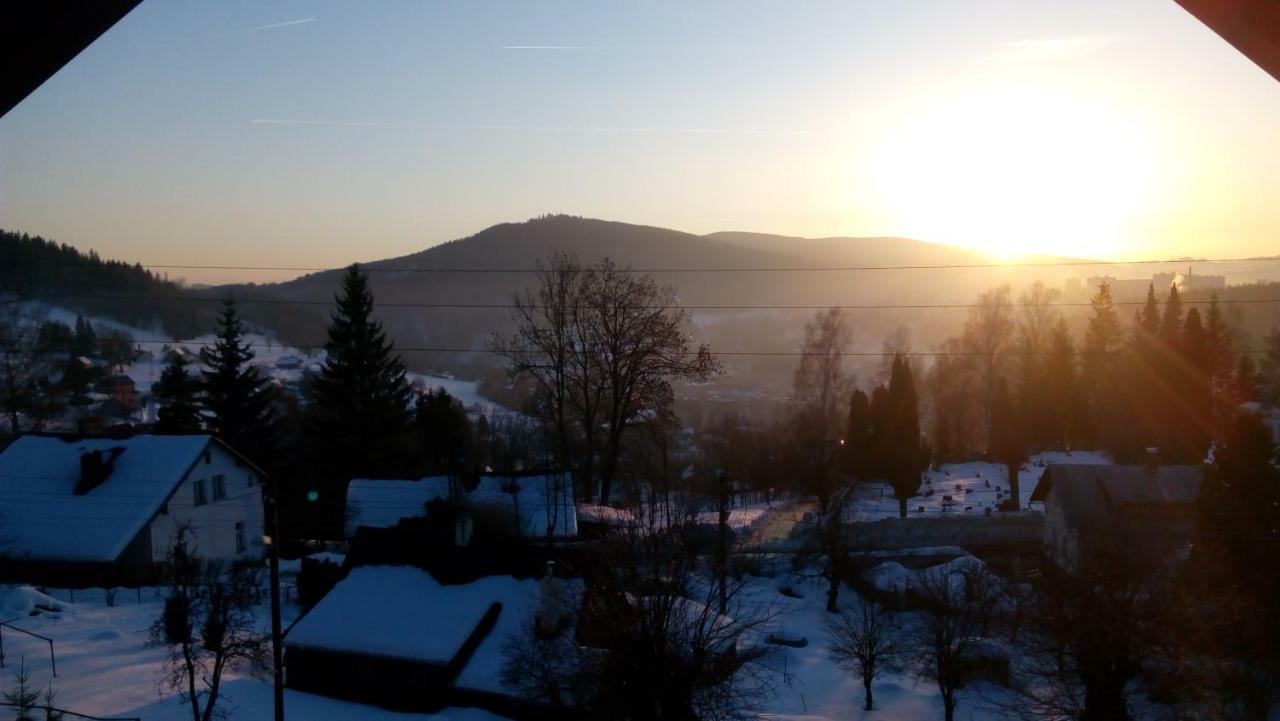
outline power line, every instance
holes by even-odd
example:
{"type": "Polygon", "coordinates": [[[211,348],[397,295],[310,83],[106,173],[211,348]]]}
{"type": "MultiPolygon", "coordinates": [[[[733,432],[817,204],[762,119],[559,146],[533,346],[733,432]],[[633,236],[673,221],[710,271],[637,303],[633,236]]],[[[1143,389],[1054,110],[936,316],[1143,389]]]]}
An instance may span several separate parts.
{"type": "MultiPolygon", "coordinates": [[[[824,310],[834,308],[843,310],[944,309],[966,309],[982,307],[980,303],[903,303],[899,304],[878,304],[770,305],[645,305],[623,306],[627,310],[824,310]]],[[[130,296],[103,294],[60,293],[36,293],[27,297],[45,299],[77,299],[134,302],[224,302],[227,298],[207,296],[130,296]]],[[[545,306],[533,305],[522,306],[512,303],[485,303],[377,302],[376,307],[387,308],[514,310],[521,307],[537,309],[545,306]]],[[[333,306],[334,300],[236,297],[232,299],[237,304],[260,305],[300,305],[333,306]]],[[[1218,299],[1217,303],[1223,305],[1273,303],[1280,303],[1280,298],[1249,298],[1245,299],[1218,299]]],[[[1093,307],[1090,301],[1046,303],[1045,307],[1093,307]]],[[[1143,306],[1147,301],[1112,301],[1113,306],[1143,306]]],[[[1183,305],[1210,305],[1214,300],[1184,300],[1183,305]]],[[[9,299],[0,303],[23,303],[26,299],[9,299]]],[[[569,306],[576,309],[584,306],[569,306]]]]}
{"type": "MultiPolygon", "coordinates": [[[[899,354],[910,357],[984,357],[992,355],[1016,355],[1016,350],[1004,353],[989,353],[965,351],[948,352],[936,351],[913,351],[900,353],[888,351],[849,351],[837,353],[808,353],[800,351],[709,351],[711,355],[718,356],[800,357],[809,356],[872,357],[892,357],[899,354]]],[[[502,348],[432,347],[393,346],[393,350],[400,352],[481,353],[504,355],[511,353],[512,349],[502,348]]],[[[327,350],[325,346],[311,345],[301,345],[281,342],[271,343],[250,342],[241,344],[248,347],[262,347],[292,350],[307,350],[312,351],[327,350]]],[[[214,345],[217,340],[201,341],[180,341],[149,339],[133,339],[134,344],[191,345],[206,347],[214,345]]],[[[1263,349],[1242,349],[1234,352],[1241,354],[1265,354],[1270,351],[1263,349]]],[[[679,351],[671,355],[696,356],[701,351],[679,351]]],[[[38,341],[36,336],[9,336],[17,340],[38,341]]],[[[1121,355],[1126,350],[1120,349],[1112,352],[1121,355]]],[[[16,352],[0,350],[0,355],[16,352]]],[[[18,353],[31,352],[19,350],[18,353]]]]}
{"type": "MultiPolygon", "coordinates": [[[[722,273],[898,271],[1055,267],[1077,267],[1137,265],[1202,264],[1258,262],[1280,262],[1280,258],[1262,257],[1240,257],[1236,258],[1208,258],[1202,259],[1180,258],[1133,260],[1086,260],[1032,261],[1016,263],[972,263],[820,266],[672,267],[616,267],[612,271],[623,273],[722,273]]],[[[119,266],[130,268],[138,267],[163,270],[212,270],[298,272],[313,273],[341,271],[346,267],[265,266],[178,264],[151,264],[119,262],[119,266]]],[[[546,271],[540,268],[500,267],[448,267],[376,266],[357,264],[365,272],[486,274],[537,274],[546,271]]],[[[40,267],[69,268],[95,270],[112,266],[96,266],[77,263],[63,263],[5,259],[8,264],[40,267]]]]}

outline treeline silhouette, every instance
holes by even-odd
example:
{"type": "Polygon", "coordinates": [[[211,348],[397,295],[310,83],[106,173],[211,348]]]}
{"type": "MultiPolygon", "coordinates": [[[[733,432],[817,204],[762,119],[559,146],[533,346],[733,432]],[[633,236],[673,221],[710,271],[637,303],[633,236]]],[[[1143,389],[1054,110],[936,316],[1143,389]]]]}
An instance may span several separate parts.
{"type": "Polygon", "coordinates": [[[164,302],[191,293],[184,285],[149,271],[141,265],[103,259],[94,251],[82,252],[71,246],[29,234],[0,230],[0,296],[15,296],[20,299],[41,300],[88,315],[111,318],[129,325],[145,328],[157,327],[172,337],[192,337],[212,328],[217,309],[206,304],[164,302]]]}

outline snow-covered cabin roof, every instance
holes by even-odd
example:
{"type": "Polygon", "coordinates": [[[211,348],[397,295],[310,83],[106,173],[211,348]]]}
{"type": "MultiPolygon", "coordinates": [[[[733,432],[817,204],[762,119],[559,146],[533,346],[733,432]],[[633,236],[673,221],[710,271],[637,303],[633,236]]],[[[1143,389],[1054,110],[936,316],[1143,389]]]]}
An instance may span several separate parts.
{"type": "Polygon", "coordinates": [[[354,533],[356,527],[391,528],[404,519],[424,516],[427,503],[433,500],[447,498],[449,493],[449,476],[433,476],[410,481],[400,480],[354,479],[348,484],[346,500],[348,512],[348,534],[354,533]]]}
{"type": "Polygon", "coordinates": [[[1141,465],[1098,465],[1050,464],[1045,470],[1031,497],[1031,501],[1046,501],[1052,490],[1057,489],[1056,497],[1069,523],[1074,526],[1089,522],[1103,521],[1114,507],[1131,504],[1190,505],[1198,498],[1204,467],[1196,465],[1166,465],[1153,468],[1141,465]]]}
{"type": "Polygon", "coordinates": [[[14,557],[93,562],[113,562],[146,525],[153,518],[214,439],[208,435],[180,436],[140,435],[124,439],[85,439],[69,441],[58,437],[26,435],[17,439],[0,456],[0,534],[6,542],[0,552],[14,557]],[[81,477],[81,456],[90,452],[109,452],[120,449],[104,482],[79,496],[75,491],[81,477]]]}
{"type": "MultiPolygon", "coordinates": [[[[536,598],[536,581],[503,576],[486,577],[465,585],[443,586],[421,569],[404,566],[362,566],[354,569],[288,632],[286,642],[288,646],[445,664],[451,661],[494,603],[504,604],[499,618],[507,614],[524,615],[527,599],[536,598]]],[[[491,652],[500,654],[500,643],[491,652]]]]}
{"type": "MultiPolygon", "coordinates": [[[[466,501],[473,507],[495,508],[504,513],[519,511],[520,532],[527,537],[545,537],[550,525],[556,538],[576,536],[578,531],[571,479],[565,474],[545,475],[483,476],[474,490],[466,494],[466,501]]],[[[349,512],[348,533],[353,533],[358,526],[390,528],[405,519],[425,516],[428,502],[449,497],[450,478],[446,476],[434,476],[413,480],[354,479],[347,487],[347,507],[349,512]]]]}
{"type": "Polygon", "coordinates": [[[535,538],[547,536],[549,528],[554,537],[572,537],[578,534],[577,520],[572,481],[567,474],[547,474],[549,475],[483,476],[469,500],[474,505],[514,510],[518,507],[521,535],[535,538]]]}

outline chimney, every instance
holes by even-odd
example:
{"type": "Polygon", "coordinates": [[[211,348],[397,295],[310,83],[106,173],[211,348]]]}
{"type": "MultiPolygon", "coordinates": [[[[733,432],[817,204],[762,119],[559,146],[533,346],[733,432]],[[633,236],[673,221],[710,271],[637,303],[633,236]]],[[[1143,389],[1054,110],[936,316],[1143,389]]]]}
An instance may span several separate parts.
{"type": "Polygon", "coordinates": [[[80,456],[80,477],[74,489],[75,495],[84,495],[98,487],[109,477],[113,470],[115,460],[124,452],[125,448],[117,446],[106,450],[99,450],[87,451],[80,456]]]}

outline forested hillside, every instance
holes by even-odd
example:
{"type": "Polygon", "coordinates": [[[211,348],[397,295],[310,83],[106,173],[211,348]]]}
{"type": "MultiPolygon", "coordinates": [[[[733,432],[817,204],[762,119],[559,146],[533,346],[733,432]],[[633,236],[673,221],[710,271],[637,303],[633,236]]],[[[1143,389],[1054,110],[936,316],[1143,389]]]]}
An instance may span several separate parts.
{"type": "Polygon", "coordinates": [[[212,327],[208,304],[183,301],[192,294],[181,285],[151,272],[140,265],[102,258],[91,250],[87,252],[38,236],[0,230],[0,295],[45,302],[92,315],[110,318],[135,327],[155,327],[174,337],[186,337],[203,332],[212,327]]]}

